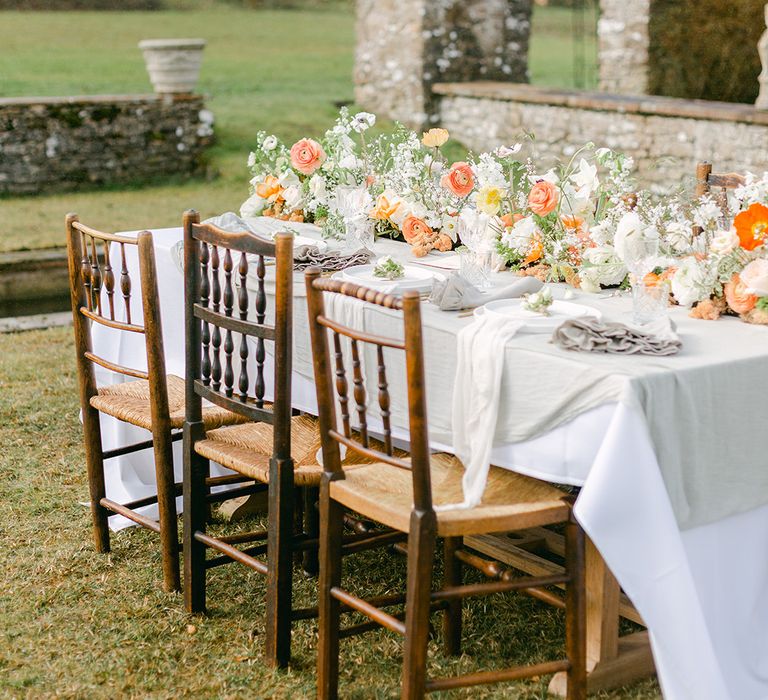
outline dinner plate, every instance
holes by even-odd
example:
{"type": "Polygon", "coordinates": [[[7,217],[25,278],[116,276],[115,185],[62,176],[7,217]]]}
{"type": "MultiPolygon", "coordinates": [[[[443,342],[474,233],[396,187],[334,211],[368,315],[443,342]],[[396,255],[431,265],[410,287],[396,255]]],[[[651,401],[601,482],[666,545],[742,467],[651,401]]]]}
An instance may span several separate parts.
{"type": "Polygon", "coordinates": [[[521,330],[532,333],[544,333],[553,331],[567,320],[583,317],[601,318],[601,312],[594,308],[580,304],[556,299],[549,308],[550,314],[547,316],[527,310],[523,308],[524,299],[506,299],[490,302],[474,310],[474,315],[478,317],[485,313],[515,321],[521,321],[525,324],[521,330]]]}
{"type": "Polygon", "coordinates": [[[397,294],[407,291],[429,292],[435,279],[445,279],[442,274],[413,265],[404,265],[404,277],[394,280],[390,280],[376,276],[374,272],[375,264],[353,266],[333,274],[332,278],[353,282],[362,286],[397,294]]]}

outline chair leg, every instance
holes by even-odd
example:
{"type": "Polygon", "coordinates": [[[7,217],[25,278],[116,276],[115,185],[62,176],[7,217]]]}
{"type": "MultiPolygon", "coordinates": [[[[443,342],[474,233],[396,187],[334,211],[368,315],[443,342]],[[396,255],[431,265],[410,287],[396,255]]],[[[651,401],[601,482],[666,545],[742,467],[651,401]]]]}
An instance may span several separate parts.
{"type": "Polygon", "coordinates": [[[202,423],[188,424],[184,426],[183,456],[184,462],[183,486],[184,552],[184,598],[186,610],[191,613],[200,613],[205,611],[206,595],[206,570],[205,565],[206,549],[204,544],[195,539],[194,532],[205,532],[206,518],[206,490],[205,477],[208,470],[207,460],[203,458],[194,451],[194,443],[203,437],[204,431],[202,423]]]}
{"type": "MultiPolygon", "coordinates": [[[[304,503],[304,531],[309,538],[317,538],[319,533],[319,511],[317,506],[318,496],[318,489],[314,487],[307,487],[303,489],[304,503]]],[[[313,548],[306,551],[304,555],[303,565],[303,569],[306,575],[314,577],[318,572],[318,550],[313,548]]]]}
{"type": "Polygon", "coordinates": [[[103,454],[99,418],[99,412],[89,407],[82,411],[85,451],[94,539],[96,551],[100,553],[108,553],[110,549],[110,536],[108,524],[108,511],[99,502],[106,496],[105,488],[103,454]]]}
{"type": "Polygon", "coordinates": [[[585,541],[584,532],[572,516],[566,527],[566,568],[570,578],[566,588],[566,651],[570,666],[567,676],[567,700],[585,700],[587,696],[586,625],[585,557],[585,541]]]}
{"type": "Polygon", "coordinates": [[[436,519],[433,511],[425,513],[413,510],[411,517],[408,546],[408,575],[406,597],[406,626],[401,700],[420,700],[425,696],[427,651],[429,627],[431,582],[436,541],[436,519]]]}
{"type": "Polygon", "coordinates": [[[292,461],[273,459],[270,465],[268,529],[268,565],[266,639],[266,660],[271,666],[286,667],[290,660],[292,595],[293,542],[294,538],[294,518],[293,514],[295,493],[292,461]]]}
{"type": "Polygon", "coordinates": [[[332,500],[329,494],[330,482],[324,478],[319,493],[320,534],[319,539],[319,574],[318,591],[319,637],[317,659],[317,700],[337,700],[338,694],[340,609],[339,601],[330,595],[331,588],[340,587],[342,571],[342,545],[344,510],[340,504],[332,500]]]}
{"type": "MultiPolygon", "coordinates": [[[[445,654],[453,656],[461,655],[462,615],[462,600],[458,598],[450,601],[444,613],[443,627],[445,654]]],[[[444,587],[454,587],[462,584],[462,562],[455,556],[455,552],[463,546],[463,537],[447,537],[444,541],[444,587]]]]}
{"type": "Polygon", "coordinates": [[[162,560],[164,585],[165,590],[176,592],[181,591],[181,585],[179,569],[179,551],[178,528],[172,446],[170,427],[166,431],[165,426],[158,425],[153,432],[154,456],[155,460],[162,560]]]}

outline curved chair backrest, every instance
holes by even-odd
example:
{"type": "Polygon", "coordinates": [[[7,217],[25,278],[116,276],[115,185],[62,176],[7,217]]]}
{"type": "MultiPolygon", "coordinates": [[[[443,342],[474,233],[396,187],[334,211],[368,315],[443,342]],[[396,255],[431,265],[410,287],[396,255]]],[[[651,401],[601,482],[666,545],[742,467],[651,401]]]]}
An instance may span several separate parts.
{"type": "Polygon", "coordinates": [[[290,459],[291,386],[292,354],[292,295],[293,235],[286,233],[276,235],[274,242],[247,231],[231,233],[210,224],[201,224],[197,212],[189,211],[184,214],[184,247],[186,338],[186,407],[188,423],[200,423],[202,398],[252,420],[268,422],[274,426],[275,458],[290,459]],[[265,285],[267,259],[275,260],[275,304],[273,325],[266,322],[268,297],[265,285]],[[273,386],[274,400],[270,407],[265,401],[266,387],[265,375],[266,345],[273,342],[274,378],[273,386]],[[255,298],[251,300],[248,289],[249,278],[256,286],[255,298]],[[248,339],[256,341],[252,358],[248,339]]]}
{"type": "Polygon", "coordinates": [[[340,444],[368,458],[412,471],[414,506],[418,511],[432,510],[422,331],[419,293],[407,292],[400,298],[346,282],[321,277],[318,268],[308,270],[305,276],[315,376],[325,472],[342,472],[340,444]],[[343,325],[326,315],[323,294],[336,294],[402,312],[403,324],[403,340],[369,334],[343,325]],[[410,463],[394,455],[390,416],[390,399],[384,348],[405,352],[410,438],[410,463]],[[383,428],[384,450],[376,449],[369,439],[366,415],[368,402],[361,364],[361,343],[375,348],[377,371],[378,404],[383,428]],[[349,385],[342,347],[342,337],[349,338],[352,369],[352,398],[355,404],[356,419],[350,416],[349,401],[349,385]],[[329,342],[329,334],[333,340],[333,362],[329,342]],[[342,425],[340,432],[337,423],[337,409],[342,425]]]}

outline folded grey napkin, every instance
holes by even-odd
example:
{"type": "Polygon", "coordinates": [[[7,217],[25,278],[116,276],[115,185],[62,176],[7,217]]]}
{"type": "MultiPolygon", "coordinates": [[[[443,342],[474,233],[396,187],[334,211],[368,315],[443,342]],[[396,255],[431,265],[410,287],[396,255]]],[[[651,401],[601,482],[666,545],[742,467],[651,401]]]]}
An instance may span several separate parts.
{"type": "Polygon", "coordinates": [[[248,231],[255,234],[256,232],[239,216],[233,212],[226,212],[224,214],[206,219],[202,223],[207,224],[211,224],[225,231],[233,233],[248,231]]]}
{"type": "Polygon", "coordinates": [[[540,290],[544,283],[533,277],[524,277],[492,294],[484,294],[460,275],[455,274],[444,280],[435,280],[428,300],[444,311],[467,309],[477,307],[492,301],[515,298],[534,293],[540,290]]]}
{"type": "Polygon", "coordinates": [[[678,353],[682,345],[671,319],[662,319],[658,322],[641,327],[632,326],[614,322],[606,322],[590,317],[567,320],[554,331],[552,342],[562,348],[568,350],[622,354],[640,354],[660,356],[668,356],[678,353]]]}
{"type": "Polygon", "coordinates": [[[313,266],[318,266],[325,271],[338,271],[356,265],[361,265],[369,263],[373,254],[364,247],[351,253],[343,253],[331,251],[320,251],[317,246],[307,245],[299,245],[294,250],[294,270],[301,271],[313,266]]]}

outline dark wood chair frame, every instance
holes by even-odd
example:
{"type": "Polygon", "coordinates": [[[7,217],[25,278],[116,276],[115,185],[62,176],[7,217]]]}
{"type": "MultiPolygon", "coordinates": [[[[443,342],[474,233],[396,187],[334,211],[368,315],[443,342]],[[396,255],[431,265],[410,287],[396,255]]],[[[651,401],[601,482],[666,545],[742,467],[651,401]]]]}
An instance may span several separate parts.
{"type": "Polygon", "coordinates": [[[318,682],[318,697],[325,700],[338,698],[339,640],[381,626],[405,636],[401,698],[421,698],[428,692],[511,680],[566,671],[568,679],[567,697],[571,700],[586,698],[584,534],[571,515],[565,525],[566,537],[565,569],[562,574],[462,585],[462,564],[467,564],[487,573],[488,562],[463,549],[463,537],[444,538],[445,569],[443,589],[432,592],[431,583],[437,537],[437,517],[432,503],[420,301],[418,293],[407,292],[400,298],[344,282],[321,278],[318,268],[305,273],[324,463],[324,471],[320,488],[320,548],[318,682]],[[511,591],[544,590],[548,586],[566,584],[566,659],[523,667],[429,680],[425,677],[430,612],[444,610],[444,643],[447,654],[461,654],[462,600],[466,597],[511,591]],[[367,601],[341,589],[344,507],[331,497],[331,483],[346,478],[340,460],[340,445],[358,451],[377,461],[412,472],[413,500],[407,546],[408,579],[405,596],[387,596],[367,601]],[[369,334],[343,326],[325,315],[323,293],[341,294],[403,313],[404,341],[369,334]],[[389,414],[390,400],[387,385],[384,348],[404,351],[408,392],[410,443],[410,463],[392,454],[389,414]],[[378,363],[378,397],[384,431],[385,452],[369,447],[365,428],[366,394],[360,366],[358,342],[375,346],[378,363]],[[340,337],[350,339],[354,377],[353,397],[357,405],[360,442],[351,437],[348,389],[340,337]],[[340,628],[340,613],[352,608],[373,621],[345,629],[340,628]],[[405,603],[405,613],[389,614],[381,608],[405,603]],[[343,425],[340,433],[337,427],[336,401],[343,425]],[[332,334],[334,366],[328,340],[332,334]]]}
{"type": "Polygon", "coordinates": [[[705,160],[697,164],[696,173],[696,197],[700,197],[708,194],[712,194],[713,188],[718,190],[715,196],[716,202],[723,208],[727,203],[726,198],[728,189],[734,189],[745,184],[745,177],[737,173],[712,173],[713,165],[705,160]]]}
{"type": "MultiPolygon", "coordinates": [[[[69,272],[78,377],[93,528],[96,550],[101,553],[110,552],[109,514],[119,514],[148,529],[160,534],[164,585],[167,591],[180,591],[179,550],[176,499],[181,493],[183,484],[174,482],[172,443],[182,438],[182,432],[171,430],[155,260],[152,233],[141,231],[135,238],[99,231],[81,223],[76,214],[68,214],[66,220],[69,272]],[[91,399],[98,394],[94,363],[123,376],[148,380],[152,423],[151,439],[109,450],[103,450],[98,410],[91,405],[91,399]],[[106,497],[103,463],[107,460],[149,448],[153,448],[158,494],[121,504],[106,497]],[[120,331],[144,335],[147,366],[146,371],[116,364],[93,353],[91,330],[93,322],[120,331]],[[132,316],[132,297],[133,281],[127,264],[126,247],[137,247],[143,320],[140,325],[132,316]],[[138,508],[158,504],[159,519],[155,520],[136,512],[138,508]],[[111,248],[119,245],[121,266],[118,279],[112,267],[111,248]],[[125,320],[116,319],[115,294],[120,294],[124,303],[125,320]]],[[[243,482],[242,478],[221,477],[207,480],[207,487],[243,482]]],[[[247,488],[227,491],[226,499],[249,492],[247,488]]],[[[209,502],[225,499],[221,493],[207,496],[209,502]]]]}

